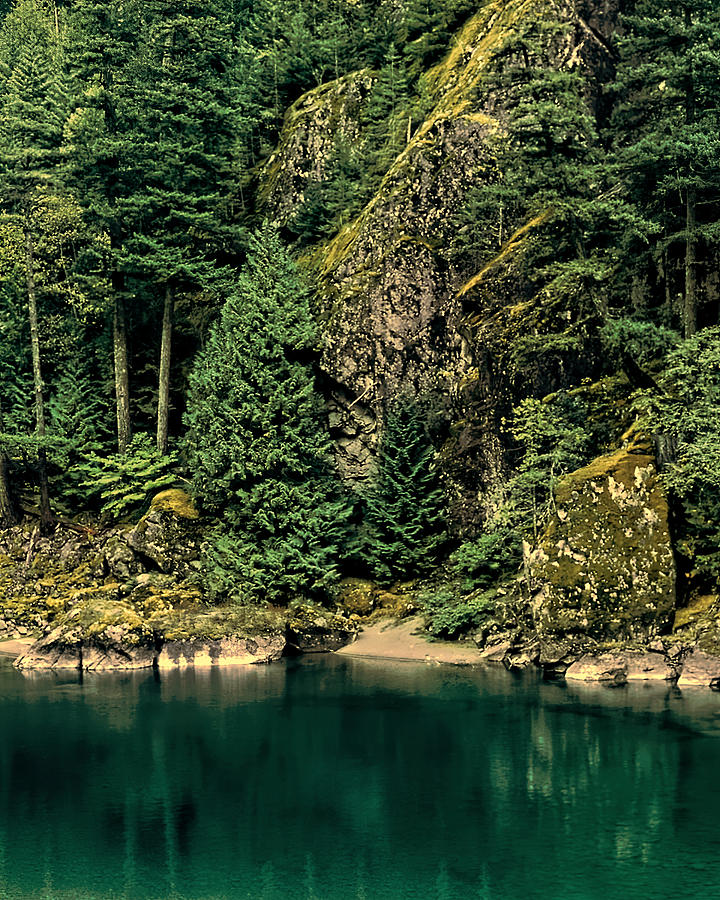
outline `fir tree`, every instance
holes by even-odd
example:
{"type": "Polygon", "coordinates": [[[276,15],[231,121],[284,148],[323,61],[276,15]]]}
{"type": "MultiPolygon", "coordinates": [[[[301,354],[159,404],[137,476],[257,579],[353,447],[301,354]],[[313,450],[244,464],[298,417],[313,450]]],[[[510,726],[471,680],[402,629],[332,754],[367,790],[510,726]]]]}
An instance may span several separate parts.
{"type": "Polygon", "coordinates": [[[330,463],[330,444],[313,378],[316,332],[309,310],[308,293],[276,233],[267,226],[251,243],[251,256],[195,364],[190,380],[186,421],[188,458],[198,503],[206,512],[222,517],[223,522],[215,544],[209,582],[215,594],[224,594],[232,587],[243,600],[285,602],[297,596],[325,599],[336,581],[339,550],[346,515],[344,503],[338,497],[330,463]]]}
{"type": "Polygon", "coordinates": [[[360,543],[363,558],[377,579],[384,581],[424,574],[436,563],[447,540],[445,517],[445,499],[434,462],[434,451],[417,404],[409,398],[401,398],[389,409],[379,448],[375,483],[365,497],[364,525],[360,543]]]}
{"type": "Polygon", "coordinates": [[[111,304],[118,449],[123,454],[131,439],[130,382],[128,334],[129,273],[123,259],[123,249],[128,230],[123,203],[144,186],[129,158],[133,135],[137,132],[138,110],[132,101],[137,94],[137,46],[141,29],[140,2],[133,0],[119,4],[88,0],[73,0],[68,25],[68,56],[73,82],[73,111],[65,127],[65,154],[69,181],[82,206],[87,223],[100,240],[107,239],[107,251],[100,258],[89,257],[89,278],[96,278],[99,272],[108,274],[111,304]]]}
{"type": "Polygon", "coordinates": [[[234,251],[232,221],[233,202],[239,180],[235,156],[239,118],[232,94],[235,57],[230,20],[231,3],[226,0],[199,3],[194,0],[154,0],[148,5],[150,18],[143,33],[136,86],[138,115],[137,127],[129,137],[131,148],[129,156],[139,188],[120,203],[126,221],[132,225],[122,249],[126,267],[149,278],[156,294],[163,298],[162,336],[160,353],[157,428],[158,453],[167,453],[171,350],[175,297],[181,292],[207,290],[217,279],[217,259],[224,251],[226,258],[234,251]]]}
{"type": "Polygon", "coordinates": [[[681,318],[686,338],[696,333],[698,317],[698,250],[718,240],[714,210],[720,198],[720,151],[718,103],[720,99],[720,13],[714,0],[677,0],[663,4],[661,11],[653,0],[639,0],[625,21],[626,35],[619,40],[620,60],[615,87],[618,100],[614,121],[616,149],[615,160],[627,197],[636,208],[635,221],[643,226],[638,234],[639,243],[660,239],[665,252],[682,243],[684,279],[681,318]]]}
{"type": "Polygon", "coordinates": [[[32,362],[40,500],[40,521],[43,528],[49,525],[51,517],[45,441],[46,431],[45,396],[39,322],[36,252],[39,237],[37,208],[42,205],[45,192],[58,188],[59,156],[64,108],[62,92],[61,59],[53,24],[36,0],[21,0],[4,22],[1,45],[3,52],[0,62],[5,81],[0,96],[0,194],[4,211],[22,232],[26,293],[32,362]]]}
{"type": "Polygon", "coordinates": [[[380,176],[384,175],[405,144],[407,132],[407,109],[409,93],[409,79],[405,61],[398,52],[394,44],[391,44],[362,115],[361,122],[367,142],[367,164],[371,175],[380,176]]]}

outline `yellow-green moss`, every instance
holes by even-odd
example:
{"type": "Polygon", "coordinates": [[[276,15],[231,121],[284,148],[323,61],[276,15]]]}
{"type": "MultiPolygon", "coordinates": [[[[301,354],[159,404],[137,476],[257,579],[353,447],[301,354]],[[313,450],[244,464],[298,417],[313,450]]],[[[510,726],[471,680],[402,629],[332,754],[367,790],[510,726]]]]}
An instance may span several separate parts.
{"type": "Polygon", "coordinates": [[[184,490],[175,488],[163,491],[157,494],[153,499],[150,506],[150,511],[168,511],[179,517],[189,519],[197,519],[199,515],[193,501],[192,497],[184,490]]]}

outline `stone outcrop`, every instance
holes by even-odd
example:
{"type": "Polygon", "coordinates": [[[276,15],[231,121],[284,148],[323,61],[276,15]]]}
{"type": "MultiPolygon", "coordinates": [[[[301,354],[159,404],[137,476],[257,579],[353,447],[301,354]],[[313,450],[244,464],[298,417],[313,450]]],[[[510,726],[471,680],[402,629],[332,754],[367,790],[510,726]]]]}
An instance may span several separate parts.
{"type": "Polygon", "coordinates": [[[200,668],[230,665],[246,665],[271,662],[280,658],[286,646],[285,637],[281,634],[249,638],[229,637],[215,640],[169,641],[165,643],[156,658],[157,668],[162,669],[191,667],[200,668]]]}
{"type": "Polygon", "coordinates": [[[88,671],[107,671],[141,669],[153,666],[156,655],[152,647],[135,645],[131,642],[123,643],[123,631],[119,627],[114,639],[106,632],[104,641],[99,639],[90,643],[84,641],[79,632],[67,627],[59,626],[35,643],[23,654],[15,660],[15,667],[22,669],[80,669],[88,671]]]}
{"type": "Polygon", "coordinates": [[[154,497],[149,510],[127,536],[127,544],[147,565],[148,561],[164,573],[172,573],[182,579],[196,572],[202,567],[200,563],[202,532],[198,514],[189,495],[178,488],[161,492],[154,497]]]}
{"type": "Polygon", "coordinates": [[[626,650],[585,655],[568,667],[565,676],[567,680],[608,682],[618,684],[634,681],[671,681],[676,679],[676,672],[662,652],[650,652],[626,650]]]}
{"type": "MultiPolygon", "coordinates": [[[[608,40],[618,10],[616,1],[577,3],[566,0],[493,0],[484,4],[456,36],[446,58],[423,78],[431,111],[422,123],[411,122],[411,134],[360,215],[311,256],[320,273],[319,311],[324,324],[325,348],[322,362],[339,467],[350,481],[368,477],[388,403],[403,388],[424,395],[432,402],[434,436],[452,499],[453,518],[459,530],[471,530],[487,510],[482,501],[502,481],[504,453],[501,421],[516,397],[508,350],[522,335],[536,334],[547,317],[512,267],[539,221],[528,223],[499,248],[498,256],[478,272],[474,262],[460,258],[450,250],[458,228],[458,217],[473,186],[496,177],[495,149],[504,129],[503,96],[492,89],[490,77],[513,35],[533,16],[568,25],[552,49],[558,67],[581,67],[592,73],[588,85],[598,82],[597,73],[612,64],[608,40]]],[[[358,112],[372,84],[371,75],[363,71],[309,92],[289,110],[277,149],[259,173],[260,197],[277,218],[283,221],[299,206],[309,182],[322,180],[335,137],[359,135],[358,112]]],[[[542,394],[572,382],[574,371],[554,363],[531,376],[531,389],[542,394]]]]}
{"type": "Polygon", "coordinates": [[[525,561],[535,628],[541,642],[554,648],[563,647],[574,654],[590,641],[649,641],[669,627],[675,608],[675,566],[669,528],[667,499],[657,477],[654,460],[649,443],[636,439],[626,446],[565,477],[557,488],[553,520],[536,548],[527,548],[525,561]]]}
{"type": "Polygon", "coordinates": [[[353,641],[357,634],[358,625],[344,616],[314,607],[308,606],[290,610],[287,625],[287,642],[289,652],[308,653],[335,651],[353,641]]]}
{"type": "Polygon", "coordinates": [[[699,649],[695,649],[684,659],[678,685],[681,689],[695,687],[709,687],[720,692],[720,656],[712,656],[699,649]]]}
{"type": "Polygon", "coordinates": [[[183,594],[170,577],[147,574],[125,585],[110,584],[99,590],[88,592],[14,662],[19,669],[81,669],[89,672],[144,668],[207,667],[267,663],[289,654],[336,650],[353,640],[358,630],[357,617],[351,618],[312,606],[298,606],[283,610],[237,606],[207,606],[189,589],[183,594]]]}
{"type": "Polygon", "coordinates": [[[328,167],[339,140],[349,145],[359,140],[361,112],[375,80],[375,75],[369,70],[362,70],[322,85],[306,93],[295,102],[286,113],[278,147],[259,172],[260,198],[268,212],[278,222],[287,223],[304,202],[308,186],[326,181],[328,167]]]}

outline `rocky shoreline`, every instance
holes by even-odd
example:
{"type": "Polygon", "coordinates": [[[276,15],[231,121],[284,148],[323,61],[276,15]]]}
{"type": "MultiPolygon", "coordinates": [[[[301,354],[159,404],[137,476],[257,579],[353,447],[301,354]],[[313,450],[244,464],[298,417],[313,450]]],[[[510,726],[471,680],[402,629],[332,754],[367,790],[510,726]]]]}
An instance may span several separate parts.
{"type": "Polygon", "coordinates": [[[624,683],[657,681],[720,691],[720,597],[713,595],[679,598],[667,503],[649,443],[629,434],[622,447],[565,478],[558,488],[554,516],[534,547],[526,546],[524,568],[511,585],[499,586],[496,605],[467,641],[429,642],[423,620],[407,618],[417,612],[415,585],[385,590],[369,583],[348,579],[334,610],[297,601],[282,609],[209,605],[202,597],[203,524],[186,492],[175,489],[158,494],[139,523],[102,530],[79,523],[59,524],[52,535],[38,538],[27,524],[0,534],[0,640],[35,640],[14,661],[19,670],[58,669],[92,671],[260,664],[298,653],[337,651],[363,636],[344,652],[367,656],[463,664],[501,664],[512,670],[535,665],[548,674],[576,682],[624,683]]]}

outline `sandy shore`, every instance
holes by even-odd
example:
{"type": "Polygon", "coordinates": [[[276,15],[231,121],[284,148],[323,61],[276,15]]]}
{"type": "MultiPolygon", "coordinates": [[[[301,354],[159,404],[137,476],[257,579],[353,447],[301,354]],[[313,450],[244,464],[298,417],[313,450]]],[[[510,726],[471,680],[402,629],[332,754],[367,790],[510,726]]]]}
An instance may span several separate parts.
{"type": "Polygon", "coordinates": [[[486,661],[479,650],[471,645],[440,641],[430,641],[423,635],[421,619],[415,617],[397,622],[393,620],[382,621],[365,626],[355,642],[337,651],[338,654],[347,656],[463,665],[484,664],[486,661]]]}
{"type": "Polygon", "coordinates": [[[0,641],[0,655],[5,656],[9,656],[15,658],[25,651],[35,641],[31,638],[21,638],[13,640],[0,641]]]}

